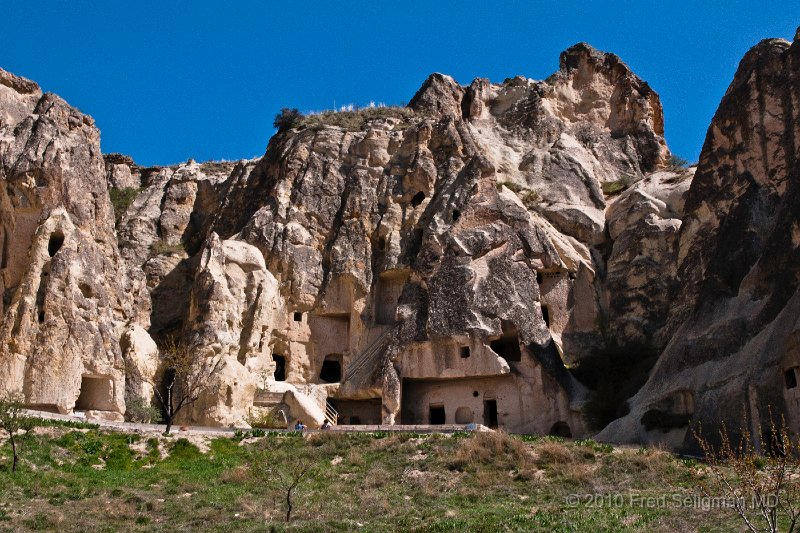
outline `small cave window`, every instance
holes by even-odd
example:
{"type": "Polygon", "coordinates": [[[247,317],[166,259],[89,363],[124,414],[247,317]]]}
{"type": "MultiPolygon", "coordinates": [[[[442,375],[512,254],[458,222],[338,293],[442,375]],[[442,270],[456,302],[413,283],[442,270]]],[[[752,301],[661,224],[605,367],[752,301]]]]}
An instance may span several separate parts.
{"type": "Polygon", "coordinates": [[[411,202],[411,206],[415,207],[419,206],[424,200],[425,196],[424,192],[420,191],[419,191],[412,197],[411,202]]]}
{"type": "Polygon", "coordinates": [[[6,269],[8,265],[8,259],[10,242],[9,236],[8,229],[4,229],[2,250],[2,254],[0,254],[0,268],[6,269]]]}
{"type": "Polygon", "coordinates": [[[446,420],[445,410],[444,406],[440,404],[441,405],[431,405],[429,408],[429,424],[434,425],[441,425],[445,424],[446,420]]]}
{"type": "Polygon", "coordinates": [[[461,214],[459,210],[454,209],[452,212],[452,218],[453,222],[457,222],[461,215],[461,214]]]}
{"type": "Polygon", "coordinates": [[[276,365],[274,373],[274,381],[286,381],[286,361],[284,355],[273,354],[272,358],[276,365]]]}
{"type": "Polygon", "coordinates": [[[793,389],[797,387],[798,383],[797,378],[796,367],[788,368],[784,373],[784,378],[786,389],[793,389]]]}
{"type": "Polygon", "coordinates": [[[303,317],[303,313],[301,312],[294,312],[293,315],[293,320],[296,322],[301,322],[303,317]]]}
{"type": "Polygon", "coordinates": [[[341,381],[342,375],[342,364],[341,355],[336,354],[326,356],[323,362],[319,377],[322,382],[329,383],[337,383],[341,381]]]}
{"type": "Polygon", "coordinates": [[[384,237],[380,237],[378,241],[377,246],[378,251],[384,251],[386,248],[386,238],[384,237]]]}
{"type": "Polygon", "coordinates": [[[472,395],[473,397],[477,397],[479,396],[479,392],[476,390],[477,391],[473,391],[472,395]]]}
{"type": "Polygon", "coordinates": [[[541,305],[542,316],[545,323],[547,327],[550,327],[550,320],[549,309],[547,305],[541,305]]]}
{"type": "Polygon", "coordinates": [[[541,285],[543,282],[543,275],[541,272],[537,272],[536,277],[537,284],[541,285]]]}
{"type": "Polygon", "coordinates": [[[48,243],[48,253],[51,258],[60,250],[63,245],[65,237],[62,232],[55,232],[50,235],[48,243]]]}
{"type": "Polygon", "coordinates": [[[460,354],[461,358],[469,358],[470,356],[470,347],[468,346],[464,346],[460,348],[460,354]]]}
{"type": "Polygon", "coordinates": [[[38,313],[38,322],[41,324],[45,322],[45,314],[43,310],[40,310],[38,313]]]}

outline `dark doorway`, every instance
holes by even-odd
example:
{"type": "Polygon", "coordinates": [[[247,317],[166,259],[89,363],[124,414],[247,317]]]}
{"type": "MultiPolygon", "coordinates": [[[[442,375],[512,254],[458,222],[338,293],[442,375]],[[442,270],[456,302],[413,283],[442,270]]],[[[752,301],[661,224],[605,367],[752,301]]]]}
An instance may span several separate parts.
{"type": "Polygon", "coordinates": [[[416,207],[420,205],[424,200],[425,198],[425,194],[421,191],[419,192],[418,192],[412,197],[411,202],[412,206],[416,207]]]}
{"type": "Polygon", "coordinates": [[[484,425],[490,428],[498,428],[498,417],[497,404],[496,400],[484,400],[484,425]]]}
{"type": "Polygon", "coordinates": [[[281,355],[273,354],[273,361],[275,362],[276,366],[274,373],[274,381],[286,381],[286,370],[285,357],[281,355]]]}
{"type": "Polygon", "coordinates": [[[445,409],[443,405],[433,406],[432,404],[429,411],[429,423],[432,425],[441,425],[445,424],[446,417],[445,413],[445,409]]]}
{"type": "Polygon", "coordinates": [[[541,307],[542,315],[545,323],[549,328],[550,324],[549,310],[547,305],[542,305],[541,307]]]}
{"type": "Polygon", "coordinates": [[[342,373],[341,355],[328,355],[323,362],[319,377],[322,382],[329,383],[336,383],[341,381],[342,373]]]}

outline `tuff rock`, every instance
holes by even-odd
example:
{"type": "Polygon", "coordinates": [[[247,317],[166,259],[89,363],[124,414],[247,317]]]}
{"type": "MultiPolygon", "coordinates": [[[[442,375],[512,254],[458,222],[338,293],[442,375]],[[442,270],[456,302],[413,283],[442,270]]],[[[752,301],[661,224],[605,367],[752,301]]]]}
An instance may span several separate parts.
{"type": "Polygon", "coordinates": [[[464,87],[447,75],[431,74],[407,106],[307,116],[273,136],[263,157],[253,160],[143,168],[122,154],[101,155],[94,122],[33,83],[0,70],[0,208],[3,305],[0,386],[24,392],[30,405],[66,412],[84,409],[92,416],[120,417],[128,401],[151,402],[164,370],[159,344],[176,338],[194,354],[197,372],[210,372],[197,401],[180,413],[182,422],[242,427],[267,414],[291,425],[297,417],[316,428],[327,418],[346,424],[482,423],[512,431],[579,436],[589,433],[581,411],[588,392],[568,368],[610,346],[644,346],[662,353],[646,385],[629,402],[630,412],[600,433],[613,441],[663,442],[688,448],[686,424],[654,430],[648,419],[730,420],[734,402],[745,402],[754,420],[770,405],[783,409],[797,428],[799,399],[787,373],[799,367],[797,253],[798,45],[770,39],[748,52],[714,119],[696,170],[671,167],[659,96],[617,57],[578,43],[561,54],[559,69],[543,82],[516,76],[497,84],[481,78],[464,87]],[[136,197],[113,214],[109,194],[136,197]]]}

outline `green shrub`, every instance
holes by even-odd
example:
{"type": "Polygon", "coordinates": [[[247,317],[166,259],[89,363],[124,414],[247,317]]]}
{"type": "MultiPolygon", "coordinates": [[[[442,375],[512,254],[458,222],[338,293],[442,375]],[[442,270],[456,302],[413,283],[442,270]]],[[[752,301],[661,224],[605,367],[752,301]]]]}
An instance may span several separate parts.
{"type": "Polygon", "coordinates": [[[605,195],[616,195],[627,189],[636,182],[636,178],[633,176],[628,174],[624,174],[617,180],[602,183],[602,189],[605,195]]]}
{"type": "Polygon", "coordinates": [[[141,188],[109,188],[109,194],[114,211],[115,223],[118,224],[124,214],[140,192],[144,189],[141,188]]]}
{"type": "Polygon", "coordinates": [[[538,205],[541,200],[541,196],[538,191],[532,190],[528,190],[523,193],[521,199],[523,204],[527,209],[532,210],[538,205]]]}
{"type": "Polygon", "coordinates": [[[303,116],[298,110],[297,108],[282,108],[280,112],[274,117],[273,126],[280,132],[295,128],[300,122],[303,116]]]}
{"type": "Polygon", "coordinates": [[[667,163],[668,167],[674,170],[685,169],[689,164],[688,160],[674,154],[671,154],[669,158],[667,163]]]}
{"type": "Polygon", "coordinates": [[[152,405],[145,402],[141,398],[136,398],[126,403],[126,421],[138,423],[158,423],[161,418],[160,410],[152,405]]]}
{"type": "Polygon", "coordinates": [[[507,181],[497,182],[496,187],[498,191],[504,186],[513,192],[518,193],[522,191],[522,187],[516,183],[507,181]]]}

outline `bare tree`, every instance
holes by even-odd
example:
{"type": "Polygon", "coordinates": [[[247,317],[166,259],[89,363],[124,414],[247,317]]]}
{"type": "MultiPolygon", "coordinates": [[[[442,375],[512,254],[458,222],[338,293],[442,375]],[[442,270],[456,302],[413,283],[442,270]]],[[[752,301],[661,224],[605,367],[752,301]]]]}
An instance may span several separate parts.
{"type": "Polygon", "coordinates": [[[297,462],[288,466],[285,470],[277,469],[273,469],[273,471],[280,481],[282,486],[281,488],[285,491],[286,507],[286,522],[290,522],[293,509],[293,497],[295,492],[299,486],[309,475],[312,471],[312,466],[310,462],[297,462]]]}
{"type": "Polygon", "coordinates": [[[13,459],[12,464],[12,472],[16,472],[19,457],[17,445],[16,434],[20,429],[27,429],[29,426],[27,418],[22,415],[24,403],[24,399],[20,393],[10,393],[0,397],[0,428],[9,434],[9,440],[12,450],[13,459]]]}
{"type": "Polygon", "coordinates": [[[693,434],[705,456],[708,472],[700,488],[707,497],[723,498],[725,503],[733,508],[742,520],[748,531],[778,533],[784,523],[788,532],[798,531],[800,515],[800,441],[789,432],[782,416],[780,423],[776,424],[772,416],[767,441],[761,433],[756,442],[746,426],[740,430],[738,443],[733,443],[727,429],[723,424],[719,431],[719,444],[715,445],[703,434],[700,426],[693,429],[693,434]]]}
{"type": "Polygon", "coordinates": [[[199,398],[200,394],[220,362],[200,361],[196,352],[183,343],[170,336],[163,344],[161,348],[163,368],[164,368],[161,386],[153,385],[154,392],[163,409],[166,426],[165,433],[169,434],[175,418],[183,408],[194,403],[199,398]]]}

